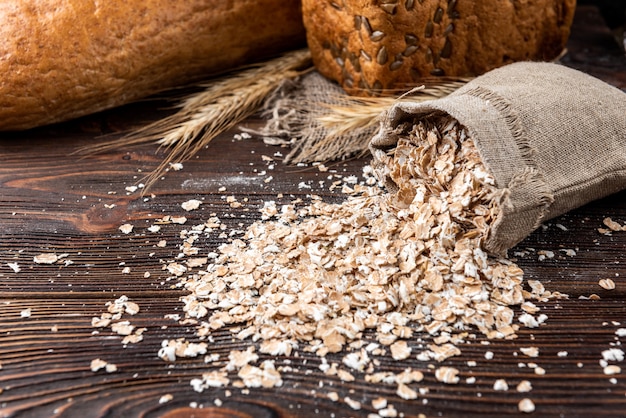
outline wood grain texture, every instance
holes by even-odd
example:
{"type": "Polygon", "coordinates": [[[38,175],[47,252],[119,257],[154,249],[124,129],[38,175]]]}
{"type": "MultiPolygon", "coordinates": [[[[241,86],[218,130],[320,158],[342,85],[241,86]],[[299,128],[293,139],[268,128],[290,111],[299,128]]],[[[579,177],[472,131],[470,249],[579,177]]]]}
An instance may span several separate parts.
{"type": "MultiPolygon", "coordinates": [[[[215,388],[195,393],[189,382],[207,370],[202,358],[181,359],[169,365],[156,356],[163,340],[193,336],[194,327],[164,317],[182,311],[179,298],[185,294],[162,268],[164,262],[177,260],[181,231],[203,221],[215,212],[230,229],[241,229],[260,217],[257,210],[267,200],[288,201],[314,192],[329,201],[339,201],[341,194],[329,192],[328,174],[311,167],[292,167],[277,163],[272,170],[261,157],[287,151],[255,140],[234,140],[232,133],[224,135],[178,171],[170,171],[145,196],[125,191],[158,164],[160,156],[152,146],[126,149],[82,159],[70,154],[79,147],[142,124],[168,113],[162,100],[133,105],[63,124],[22,133],[4,134],[0,139],[0,417],[331,417],[365,416],[375,412],[370,401],[383,396],[404,416],[485,417],[527,416],[518,411],[518,401],[527,396],[536,404],[535,417],[617,417],[626,415],[626,381],[623,374],[606,376],[600,363],[603,350],[617,347],[625,340],[615,332],[626,327],[626,232],[604,235],[597,232],[606,216],[626,224],[626,191],[597,201],[551,221],[515,248],[526,278],[541,280],[549,290],[570,294],[570,299],[539,304],[549,320],[535,329],[522,328],[515,340],[488,341],[479,337],[461,345],[462,355],[447,360],[445,364],[460,369],[461,383],[448,386],[437,381],[430,363],[411,358],[401,363],[381,355],[378,370],[399,372],[410,366],[425,373],[424,380],[415,386],[429,391],[410,402],[397,396],[395,385],[365,383],[361,377],[351,384],[321,373],[319,357],[302,351],[275,359],[277,367],[282,367],[283,387],[276,389],[215,388]],[[127,318],[137,327],[145,327],[144,341],[123,346],[121,337],[107,329],[92,328],[90,320],[106,311],[106,305],[124,294],[141,307],[139,314],[127,318]],[[157,234],[147,228],[164,215],[186,215],[186,225],[164,225],[157,234]],[[67,255],[54,265],[34,264],[33,256],[48,252],[67,255]],[[117,372],[91,371],[90,362],[97,357],[117,366],[117,372]],[[186,213],[179,204],[193,198],[204,201],[200,209],[186,213]],[[225,200],[230,194],[249,201],[241,208],[232,209],[225,200]],[[525,378],[533,384],[531,393],[518,393],[514,387],[525,378]],[[615,290],[603,290],[597,281],[609,277],[617,283],[615,290]],[[526,357],[519,349],[534,346],[540,349],[537,358],[526,357]],[[342,400],[347,396],[362,403],[361,410],[353,410],[342,400]],[[507,379],[509,391],[494,391],[495,380],[507,379]],[[126,221],[136,227],[126,236],[117,228],[126,221]],[[538,251],[554,251],[555,257],[540,261],[538,251]],[[333,403],[326,394],[335,390],[340,400],[333,403]],[[173,396],[167,404],[158,402],[166,393],[173,396]],[[536,374],[533,362],[545,370],[545,375],[536,374]],[[577,255],[567,256],[565,249],[574,249],[577,255]],[[169,243],[164,248],[157,245],[163,239],[169,243]],[[484,358],[487,351],[494,353],[491,360],[484,358]],[[466,378],[476,378],[473,384],[465,383],[466,378]],[[8,263],[21,267],[16,273],[8,263]],[[312,189],[297,187],[302,182],[312,189]],[[30,308],[30,317],[21,316],[30,308]]],[[[596,75],[626,90],[626,59],[615,50],[593,7],[579,9],[566,63],[596,75]]],[[[231,349],[245,349],[248,343],[234,339],[227,328],[214,333],[210,351],[226,359],[231,349]]],[[[359,174],[366,158],[328,165],[339,174],[359,174]]],[[[224,239],[213,233],[197,242],[198,246],[213,251],[224,239]]],[[[431,338],[421,334],[410,343],[416,353],[431,338]]],[[[329,355],[327,361],[341,363],[341,355],[329,355]]],[[[366,341],[375,341],[374,334],[365,333],[366,341]]]]}

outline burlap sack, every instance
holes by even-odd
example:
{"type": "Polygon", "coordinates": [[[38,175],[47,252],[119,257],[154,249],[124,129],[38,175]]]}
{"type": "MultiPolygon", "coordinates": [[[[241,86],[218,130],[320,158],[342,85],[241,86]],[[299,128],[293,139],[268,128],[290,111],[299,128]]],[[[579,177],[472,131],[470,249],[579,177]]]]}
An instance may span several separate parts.
{"type": "Polygon", "coordinates": [[[477,145],[483,161],[494,177],[499,190],[498,201],[501,211],[485,243],[485,250],[497,254],[502,254],[525,238],[543,222],[589,202],[626,188],[626,93],[586,74],[557,64],[521,62],[499,68],[477,78],[445,98],[420,103],[399,102],[391,107],[383,118],[379,131],[372,139],[370,145],[375,164],[382,162],[382,157],[417,120],[440,117],[443,113],[452,116],[465,126],[477,145]]]}

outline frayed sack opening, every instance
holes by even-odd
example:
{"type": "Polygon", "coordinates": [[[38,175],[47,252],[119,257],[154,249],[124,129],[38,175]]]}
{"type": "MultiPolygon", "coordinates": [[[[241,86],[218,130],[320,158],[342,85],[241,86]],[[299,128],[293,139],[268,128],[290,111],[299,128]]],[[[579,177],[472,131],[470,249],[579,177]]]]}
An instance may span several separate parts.
{"type": "MultiPolygon", "coordinates": [[[[434,127],[437,119],[451,117],[461,124],[475,143],[484,165],[494,177],[500,214],[494,218],[484,244],[486,251],[501,255],[525,238],[545,221],[589,202],[626,188],[626,93],[586,74],[557,64],[523,62],[500,68],[477,78],[445,98],[420,103],[400,102],[392,106],[383,117],[379,130],[369,145],[379,172],[384,173],[380,168],[389,162],[388,158],[394,147],[415,125],[427,121],[434,127]]],[[[394,187],[387,176],[386,183],[394,187]]]]}

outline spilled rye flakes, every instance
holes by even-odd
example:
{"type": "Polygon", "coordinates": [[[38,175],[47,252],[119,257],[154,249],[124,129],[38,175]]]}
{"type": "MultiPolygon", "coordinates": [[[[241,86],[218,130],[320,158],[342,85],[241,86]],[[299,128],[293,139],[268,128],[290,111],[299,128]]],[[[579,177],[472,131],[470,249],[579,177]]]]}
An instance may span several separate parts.
{"type": "MultiPolygon", "coordinates": [[[[523,271],[511,260],[489,256],[481,247],[499,210],[494,198],[494,181],[482,163],[472,140],[458,123],[450,118],[435,126],[417,125],[389,154],[381,177],[391,177],[398,189],[392,193],[383,191],[371,176],[365,184],[343,185],[347,200],[338,204],[327,203],[314,196],[308,205],[265,203],[260,220],[248,227],[240,238],[231,239],[208,257],[200,269],[190,269],[175,275],[189,294],[182,298],[186,320],[196,324],[196,338],[210,341],[212,331],[228,327],[239,340],[251,342],[248,351],[233,350],[225,366],[224,359],[208,359],[208,372],[191,383],[198,392],[213,386],[270,387],[284,384],[274,360],[258,362],[260,353],[270,356],[289,356],[298,350],[314,353],[322,358],[321,371],[347,381],[355,381],[355,374],[364,373],[366,381],[397,384],[399,396],[409,400],[417,396],[415,384],[423,378],[422,372],[408,369],[401,373],[377,372],[376,356],[388,354],[397,362],[411,357],[440,363],[462,353],[458,345],[480,333],[489,339],[514,338],[520,322],[529,327],[538,326],[546,317],[536,315],[539,309],[529,300],[563,296],[548,292],[537,282],[523,291],[523,271]],[[325,363],[327,353],[342,353],[342,365],[325,363]],[[412,343],[426,334],[430,342],[416,351],[412,343]],[[366,332],[374,335],[376,342],[367,344],[363,338],[366,332]],[[512,306],[520,306],[524,313],[516,320],[512,306]]],[[[206,353],[208,345],[166,340],[159,355],[166,361],[206,353]]],[[[449,385],[459,383],[456,369],[440,365],[435,372],[438,380],[449,385]]],[[[219,226],[219,219],[211,218],[212,227],[219,226]]]]}

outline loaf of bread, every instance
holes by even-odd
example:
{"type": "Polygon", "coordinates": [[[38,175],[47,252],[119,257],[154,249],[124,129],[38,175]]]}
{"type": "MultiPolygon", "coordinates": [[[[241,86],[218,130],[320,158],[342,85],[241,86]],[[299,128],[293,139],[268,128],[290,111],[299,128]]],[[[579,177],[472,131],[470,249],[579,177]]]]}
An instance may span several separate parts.
{"type": "Polygon", "coordinates": [[[378,95],[386,91],[403,90],[420,83],[426,77],[451,76],[455,77],[476,76],[503,65],[517,61],[545,61],[553,59],[561,53],[567,40],[575,8],[575,0],[399,0],[303,0],[303,15],[308,44],[316,67],[325,76],[336,81],[348,92],[355,95],[378,95]]]}
{"type": "Polygon", "coordinates": [[[65,120],[123,104],[175,86],[181,85],[292,49],[305,46],[305,39],[300,0],[187,0],[181,1],[161,0],[91,1],[77,0],[0,0],[0,130],[24,129],[65,120]]]}

